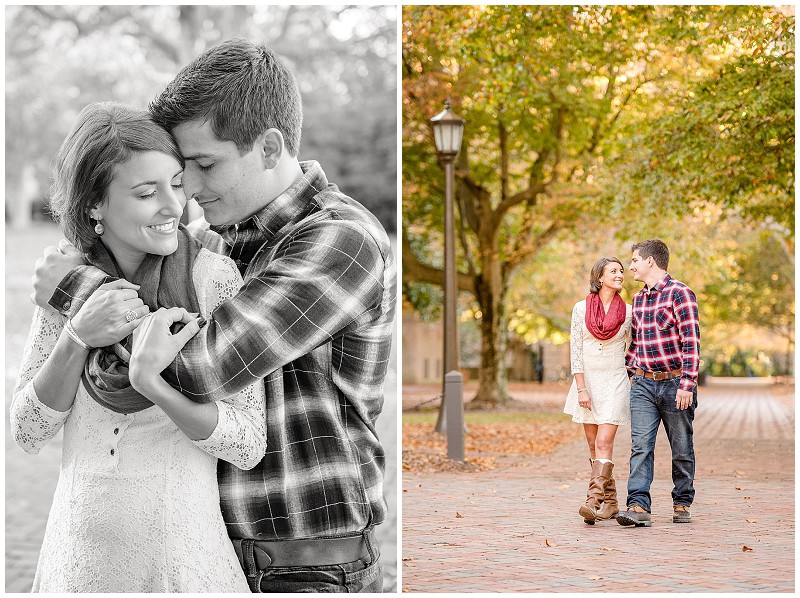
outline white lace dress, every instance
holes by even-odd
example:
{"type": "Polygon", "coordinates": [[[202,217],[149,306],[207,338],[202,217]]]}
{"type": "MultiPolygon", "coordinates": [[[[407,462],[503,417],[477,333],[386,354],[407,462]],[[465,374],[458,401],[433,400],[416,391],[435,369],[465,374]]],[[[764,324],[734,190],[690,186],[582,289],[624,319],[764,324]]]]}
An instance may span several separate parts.
{"type": "Polygon", "coordinates": [[[625,366],[625,355],[631,339],[632,307],[626,304],[626,318],[620,329],[614,337],[605,341],[599,340],[590,333],[585,323],[586,303],[584,299],[573,307],[571,326],[570,349],[572,374],[583,373],[585,383],[591,398],[592,410],[584,408],[578,404],[577,386],[574,378],[567,397],[564,412],[572,416],[572,421],[579,423],[624,425],[630,423],[630,385],[625,366]]]}
{"type": "MultiPolygon", "coordinates": [[[[12,435],[25,451],[34,454],[64,426],[63,451],[60,475],[50,512],[32,591],[38,592],[250,592],[229,538],[220,511],[216,471],[218,457],[243,468],[252,468],[262,459],[266,446],[264,385],[257,383],[232,398],[217,402],[218,424],[209,439],[192,442],[157,405],[130,415],[115,413],[94,402],[81,383],[73,405],[68,413],[56,411],[39,402],[31,380],[53,350],[66,318],[37,308],[23,357],[21,373],[10,410],[12,435]]],[[[202,313],[206,317],[225,299],[234,295],[243,282],[232,260],[202,249],[196,261],[192,274],[202,313]]]]}

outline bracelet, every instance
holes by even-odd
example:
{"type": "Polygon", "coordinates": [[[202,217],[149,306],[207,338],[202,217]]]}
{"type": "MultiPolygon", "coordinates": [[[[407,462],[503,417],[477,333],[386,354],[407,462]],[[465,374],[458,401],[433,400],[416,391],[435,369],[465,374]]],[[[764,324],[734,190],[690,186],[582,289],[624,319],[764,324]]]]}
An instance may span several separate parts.
{"type": "Polygon", "coordinates": [[[77,344],[82,348],[88,350],[92,350],[92,348],[82,340],[74,330],[70,319],[65,323],[64,329],[69,337],[77,344]]]}
{"type": "Polygon", "coordinates": [[[582,392],[586,392],[587,390],[587,388],[581,388],[583,389],[578,389],[577,391],[578,393],[582,392]]]}

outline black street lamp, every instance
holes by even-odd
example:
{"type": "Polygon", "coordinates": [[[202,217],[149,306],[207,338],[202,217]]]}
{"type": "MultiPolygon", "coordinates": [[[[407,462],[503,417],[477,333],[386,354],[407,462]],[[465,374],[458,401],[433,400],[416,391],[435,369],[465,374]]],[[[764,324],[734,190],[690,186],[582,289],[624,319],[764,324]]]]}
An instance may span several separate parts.
{"type": "MultiPolygon", "coordinates": [[[[454,161],[460,150],[465,121],[450,109],[449,98],[445,103],[445,109],[429,120],[433,130],[435,143],[439,159],[445,170],[445,208],[444,221],[445,243],[444,276],[444,336],[443,377],[452,371],[459,371],[458,333],[456,311],[456,299],[458,290],[455,257],[455,234],[453,184],[454,175],[453,171],[454,161]]],[[[435,430],[443,433],[447,427],[443,417],[444,409],[442,406],[435,430]]]]}

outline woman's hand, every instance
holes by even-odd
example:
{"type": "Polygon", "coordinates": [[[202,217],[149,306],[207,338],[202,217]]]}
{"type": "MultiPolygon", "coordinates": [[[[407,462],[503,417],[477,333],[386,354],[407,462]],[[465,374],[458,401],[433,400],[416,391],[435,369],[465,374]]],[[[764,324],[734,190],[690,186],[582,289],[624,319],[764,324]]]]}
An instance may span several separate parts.
{"type": "Polygon", "coordinates": [[[137,291],[140,287],[123,279],[119,279],[102,285],[92,294],[72,319],[72,328],[82,340],[91,347],[103,347],[115,344],[128,336],[141,324],[143,316],[149,313],[149,308],[138,296],[137,291]],[[125,315],[131,313],[132,320],[125,315]]]}
{"type": "Polygon", "coordinates": [[[129,368],[129,377],[133,388],[148,398],[163,381],[160,377],[160,373],[169,366],[183,347],[200,329],[197,316],[181,308],[162,308],[144,318],[140,326],[133,333],[133,346],[129,368]],[[172,334],[169,327],[178,321],[186,324],[179,332],[172,334]]]}
{"type": "Polygon", "coordinates": [[[591,410],[591,398],[588,389],[584,391],[579,393],[578,398],[578,402],[581,407],[591,410]]]}

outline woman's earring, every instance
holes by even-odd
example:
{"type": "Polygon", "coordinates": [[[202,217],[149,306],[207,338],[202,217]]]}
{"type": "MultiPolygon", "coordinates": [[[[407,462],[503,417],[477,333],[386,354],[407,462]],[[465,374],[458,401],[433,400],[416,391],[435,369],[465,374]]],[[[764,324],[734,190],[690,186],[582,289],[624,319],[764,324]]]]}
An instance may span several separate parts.
{"type": "Polygon", "coordinates": [[[95,233],[101,237],[104,233],[104,227],[100,221],[98,221],[94,228],[95,233]]]}

